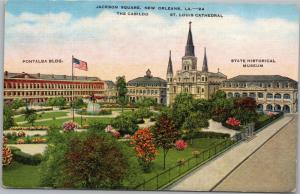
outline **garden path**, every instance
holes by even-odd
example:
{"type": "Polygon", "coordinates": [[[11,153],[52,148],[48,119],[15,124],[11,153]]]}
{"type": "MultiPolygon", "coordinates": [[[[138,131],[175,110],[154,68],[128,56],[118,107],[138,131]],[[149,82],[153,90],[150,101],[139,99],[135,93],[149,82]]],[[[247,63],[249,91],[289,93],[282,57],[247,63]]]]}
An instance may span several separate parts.
{"type": "Polygon", "coordinates": [[[142,124],[138,124],[139,128],[147,128],[153,126],[155,123],[155,121],[151,122],[150,119],[144,119],[145,122],[142,124]]]}
{"type": "MultiPolygon", "coordinates": [[[[120,115],[122,113],[119,111],[112,111],[112,114],[110,115],[82,115],[83,118],[114,118],[120,115]]],[[[68,112],[67,116],[56,117],[56,120],[63,119],[72,118],[72,113],[70,112],[68,112]]],[[[51,118],[47,118],[45,119],[39,119],[35,121],[36,123],[40,122],[54,120],[51,118]]],[[[18,125],[26,124],[27,122],[28,121],[24,121],[20,122],[17,122],[18,125]]],[[[74,117],[81,117],[81,115],[76,113],[75,112],[74,117]]],[[[56,112],[58,111],[54,111],[52,112],[56,112]]],[[[47,112],[49,111],[44,111],[47,112]]],[[[65,110],[64,112],[66,112],[65,110]]]]}
{"type": "Polygon", "coordinates": [[[47,144],[6,144],[9,146],[16,147],[20,149],[21,149],[22,152],[27,153],[32,155],[36,154],[40,154],[44,152],[47,146],[47,144]]]}
{"type": "Polygon", "coordinates": [[[240,133],[238,131],[231,129],[229,129],[225,127],[220,123],[212,120],[211,118],[209,121],[209,127],[207,128],[202,129],[202,131],[209,132],[209,131],[212,132],[223,133],[230,134],[231,137],[235,135],[236,133],[240,133]]]}
{"type": "Polygon", "coordinates": [[[255,152],[259,149],[272,137],[294,119],[295,115],[286,115],[274,123],[268,126],[254,137],[247,141],[245,141],[234,147],[218,157],[190,173],[173,184],[169,186],[166,190],[183,191],[211,191],[216,186],[233,171],[247,159],[255,152]]]}

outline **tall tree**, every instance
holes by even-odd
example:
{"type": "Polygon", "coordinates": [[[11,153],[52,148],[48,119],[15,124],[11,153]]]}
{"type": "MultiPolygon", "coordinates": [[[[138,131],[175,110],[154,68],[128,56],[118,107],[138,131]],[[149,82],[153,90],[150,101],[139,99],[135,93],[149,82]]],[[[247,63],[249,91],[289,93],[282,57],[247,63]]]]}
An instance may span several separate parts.
{"type": "Polygon", "coordinates": [[[182,130],[186,132],[188,137],[188,139],[189,137],[192,145],[192,140],[194,136],[197,131],[197,130],[201,130],[201,128],[208,127],[209,125],[208,119],[206,114],[199,112],[192,112],[185,120],[185,121],[182,126],[182,130]]]}
{"type": "Polygon", "coordinates": [[[36,119],[37,119],[37,115],[35,111],[36,110],[31,109],[30,110],[27,106],[24,115],[25,113],[25,120],[33,126],[36,119]]]}
{"type": "Polygon", "coordinates": [[[13,113],[12,109],[9,106],[5,105],[4,104],[3,115],[3,128],[4,130],[8,130],[10,127],[14,126],[15,122],[14,123],[13,113]]]}
{"type": "Polygon", "coordinates": [[[166,158],[168,151],[174,147],[175,145],[175,141],[177,140],[179,133],[174,124],[172,120],[164,113],[162,113],[159,117],[157,123],[156,122],[154,133],[157,146],[162,148],[164,156],[163,157],[163,166],[164,170],[166,166],[166,158]]]}
{"type": "Polygon", "coordinates": [[[126,86],[126,83],[125,76],[119,76],[121,77],[117,77],[116,85],[118,94],[117,99],[118,104],[120,104],[122,108],[122,113],[124,109],[124,106],[128,104],[128,98],[127,94],[128,90],[126,86]]]}
{"type": "Polygon", "coordinates": [[[182,94],[177,95],[174,102],[172,106],[172,118],[177,129],[180,129],[185,120],[189,115],[193,107],[193,99],[191,94],[184,93],[180,93],[182,94]]]}

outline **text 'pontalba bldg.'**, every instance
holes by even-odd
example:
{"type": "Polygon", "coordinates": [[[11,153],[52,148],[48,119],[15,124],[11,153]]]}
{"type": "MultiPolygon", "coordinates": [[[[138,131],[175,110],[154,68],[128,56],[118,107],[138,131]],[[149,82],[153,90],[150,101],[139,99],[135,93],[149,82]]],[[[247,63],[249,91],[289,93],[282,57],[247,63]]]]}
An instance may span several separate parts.
{"type": "Polygon", "coordinates": [[[189,22],[189,28],[187,41],[185,49],[185,54],[182,58],[181,70],[178,70],[174,75],[173,70],[173,66],[171,56],[171,50],[170,53],[169,60],[167,70],[167,105],[173,104],[176,95],[182,93],[182,92],[191,94],[194,98],[198,98],[209,99],[212,94],[219,89],[219,87],[223,81],[227,79],[227,76],[226,76],[220,72],[214,73],[208,71],[208,62],[206,54],[206,48],[204,51],[204,55],[202,69],[200,72],[197,68],[197,58],[195,55],[195,51],[192,34],[191,27],[191,22],[189,22]]]}

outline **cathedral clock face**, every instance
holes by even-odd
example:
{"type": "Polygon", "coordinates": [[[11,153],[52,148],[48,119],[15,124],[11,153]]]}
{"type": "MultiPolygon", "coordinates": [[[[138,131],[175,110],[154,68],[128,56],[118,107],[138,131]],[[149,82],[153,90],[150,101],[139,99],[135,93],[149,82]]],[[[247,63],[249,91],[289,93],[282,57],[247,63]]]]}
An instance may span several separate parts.
{"type": "Polygon", "coordinates": [[[189,73],[187,72],[186,71],[183,75],[184,78],[189,78],[189,73]]]}
{"type": "Polygon", "coordinates": [[[191,65],[192,63],[192,61],[190,60],[185,60],[183,61],[184,65],[191,65]]]}

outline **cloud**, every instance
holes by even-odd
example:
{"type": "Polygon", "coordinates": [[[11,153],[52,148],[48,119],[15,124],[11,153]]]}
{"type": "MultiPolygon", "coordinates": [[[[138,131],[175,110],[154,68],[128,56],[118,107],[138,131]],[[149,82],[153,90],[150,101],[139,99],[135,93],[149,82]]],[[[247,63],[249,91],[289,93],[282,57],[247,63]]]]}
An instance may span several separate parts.
{"type": "Polygon", "coordinates": [[[179,18],[170,20],[166,17],[152,14],[148,17],[136,16],[119,16],[105,10],[95,17],[73,18],[71,14],[65,12],[44,14],[23,13],[17,16],[6,12],[5,68],[20,71],[28,71],[28,65],[20,64],[21,59],[34,58],[61,58],[66,62],[62,64],[57,64],[48,69],[40,65],[30,65],[34,71],[46,73],[50,70],[54,73],[68,74],[70,70],[70,56],[74,55],[88,61],[90,66],[90,75],[94,75],[104,79],[115,79],[116,76],[124,74],[130,79],[139,76],[143,76],[147,68],[151,68],[153,74],[165,78],[169,49],[172,50],[174,69],[178,70],[181,66],[181,58],[184,53],[188,27],[188,21],[193,20],[192,28],[194,41],[198,58],[198,69],[201,69],[203,52],[203,48],[207,46],[207,51],[210,71],[215,71],[219,68],[230,77],[239,74],[282,74],[297,79],[298,51],[298,23],[292,22],[278,18],[247,20],[235,15],[226,15],[222,18],[179,18]],[[230,58],[276,58],[277,64],[267,64],[264,68],[256,69],[245,69],[239,64],[230,64],[230,58]]]}

